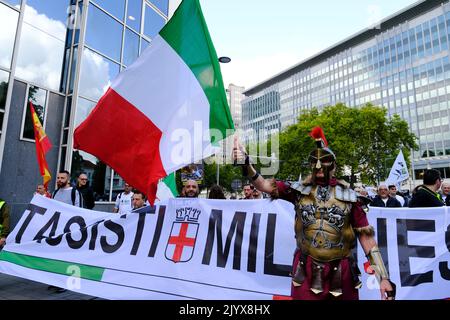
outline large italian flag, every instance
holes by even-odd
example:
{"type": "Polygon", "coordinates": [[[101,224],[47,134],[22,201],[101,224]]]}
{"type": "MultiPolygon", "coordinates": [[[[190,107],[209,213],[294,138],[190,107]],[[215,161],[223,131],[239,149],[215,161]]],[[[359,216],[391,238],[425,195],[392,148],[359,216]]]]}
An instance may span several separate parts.
{"type": "Polygon", "coordinates": [[[94,155],[118,172],[129,184],[145,193],[153,204],[156,194],[156,186],[159,179],[184,166],[210,156],[213,152],[211,145],[231,134],[234,127],[226,97],[217,56],[208,31],[198,0],[184,0],[170,20],[136,62],[119,75],[88,117],[74,132],[74,148],[83,150],[94,155]]]}

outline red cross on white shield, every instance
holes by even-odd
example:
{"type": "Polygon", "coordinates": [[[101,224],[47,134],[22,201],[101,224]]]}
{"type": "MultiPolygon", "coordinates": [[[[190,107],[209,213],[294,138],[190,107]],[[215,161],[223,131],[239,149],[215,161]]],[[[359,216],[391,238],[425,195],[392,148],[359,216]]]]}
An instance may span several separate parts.
{"type": "Polygon", "coordinates": [[[172,261],[175,263],[181,262],[185,262],[189,261],[192,257],[194,250],[199,225],[198,223],[178,222],[173,222],[172,228],[170,236],[166,247],[165,256],[167,259],[172,261]]]}

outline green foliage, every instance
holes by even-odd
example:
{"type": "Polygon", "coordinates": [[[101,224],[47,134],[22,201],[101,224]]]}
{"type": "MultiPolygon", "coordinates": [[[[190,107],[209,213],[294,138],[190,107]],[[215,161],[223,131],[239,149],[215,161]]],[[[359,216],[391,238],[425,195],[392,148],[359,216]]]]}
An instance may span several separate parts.
{"type": "Polygon", "coordinates": [[[361,182],[375,184],[379,180],[385,179],[390,168],[385,168],[389,160],[391,165],[401,148],[406,160],[410,166],[409,158],[411,149],[417,150],[416,136],[409,132],[408,124],[397,115],[388,118],[386,109],[368,104],[360,108],[350,108],[338,103],[336,106],[329,106],[320,111],[315,108],[302,113],[298,123],[287,128],[280,134],[280,156],[282,160],[278,177],[284,179],[289,179],[310,173],[310,169],[307,161],[309,154],[315,147],[314,140],[308,135],[314,126],[322,126],[330,147],[336,155],[338,166],[336,176],[344,176],[344,169],[349,170],[350,182],[356,182],[356,175],[360,177],[361,182]]]}
{"type": "MultiPolygon", "coordinates": [[[[242,176],[242,172],[240,167],[236,167],[230,164],[219,164],[219,183],[225,191],[233,192],[231,185],[233,180],[237,179],[244,181],[242,176]]],[[[204,186],[209,189],[212,185],[217,183],[217,163],[211,164],[205,164],[204,170],[205,176],[205,181],[204,186]]]]}

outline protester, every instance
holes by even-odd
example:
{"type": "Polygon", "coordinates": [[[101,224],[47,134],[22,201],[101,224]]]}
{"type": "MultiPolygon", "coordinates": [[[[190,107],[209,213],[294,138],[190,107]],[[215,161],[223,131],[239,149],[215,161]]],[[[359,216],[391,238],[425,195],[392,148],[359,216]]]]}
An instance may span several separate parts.
{"type": "Polygon", "coordinates": [[[448,182],[442,182],[441,189],[441,197],[444,202],[447,205],[445,206],[450,206],[450,183],[448,182]]]}
{"type": "Polygon", "coordinates": [[[371,204],[372,207],[402,207],[401,203],[394,197],[390,196],[388,188],[386,184],[380,184],[378,187],[378,195],[374,197],[374,198],[371,204]]]}
{"type": "Polygon", "coordinates": [[[252,200],[253,198],[253,191],[255,187],[253,185],[249,184],[245,184],[243,188],[244,193],[244,197],[243,200],[252,200]]]}
{"type": "Polygon", "coordinates": [[[136,210],[145,206],[146,206],[147,198],[143,193],[137,190],[134,190],[133,193],[132,200],[133,210],[136,210]]]}
{"type": "Polygon", "coordinates": [[[254,187],[253,194],[253,199],[262,199],[262,193],[258,190],[255,188],[254,187]]]}
{"type": "Polygon", "coordinates": [[[10,231],[10,209],[6,201],[0,198],[0,251],[6,243],[6,239],[10,231]]]}
{"type": "Polygon", "coordinates": [[[222,187],[218,185],[214,184],[215,185],[212,185],[209,191],[209,194],[208,199],[226,199],[226,198],[223,191],[222,187]]]}
{"type": "Polygon", "coordinates": [[[295,206],[297,213],[295,223],[295,229],[297,244],[292,270],[292,279],[291,294],[294,299],[309,300],[323,300],[328,299],[351,300],[358,299],[358,289],[361,285],[358,276],[357,267],[352,255],[356,234],[380,281],[381,299],[394,299],[395,293],[387,271],[384,265],[381,254],[374,239],[374,230],[370,225],[355,192],[349,188],[345,182],[337,180],[334,175],[336,168],[336,157],[327,144],[325,137],[321,128],[314,128],[310,135],[316,140],[317,148],[309,154],[309,162],[313,173],[302,182],[293,184],[272,179],[264,179],[253,167],[248,156],[236,140],[233,155],[234,162],[242,163],[248,176],[258,190],[271,194],[272,198],[281,198],[292,202],[295,206]]]}
{"type": "MultiPolygon", "coordinates": [[[[57,189],[52,193],[52,198],[58,201],[71,205],[79,207],[83,207],[83,198],[81,194],[76,187],[72,187],[70,184],[70,173],[64,169],[57,174],[57,189]]],[[[67,290],[62,288],[53,286],[50,286],[46,289],[55,289],[57,293],[62,293],[67,290]]]]}
{"type": "Polygon", "coordinates": [[[187,180],[187,181],[184,187],[184,193],[186,198],[198,198],[200,192],[198,184],[195,180],[187,180]]]}
{"type": "Polygon", "coordinates": [[[48,198],[50,198],[52,197],[50,193],[48,192],[43,184],[38,184],[36,190],[35,195],[38,194],[48,198]]]}
{"type": "Polygon", "coordinates": [[[52,197],[54,199],[61,202],[79,207],[83,207],[83,198],[80,192],[75,188],[70,185],[70,173],[64,169],[57,174],[57,189],[53,192],[52,197]]]}
{"type": "Polygon", "coordinates": [[[85,174],[84,172],[79,174],[77,181],[76,187],[79,192],[80,192],[83,198],[83,207],[89,209],[93,209],[95,206],[95,200],[94,193],[92,189],[89,185],[88,177],[86,173],[85,174]]]}
{"type": "Polygon", "coordinates": [[[388,186],[389,192],[389,196],[393,198],[396,198],[400,203],[403,208],[405,205],[405,198],[404,200],[403,196],[399,195],[397,189],[396,185],[390,185],[388,186]]]}
{"type": "Polygon", "coordinates": [[[133,195],[132,188],[129,184],[125,182],[124,187],[124,191],[118,194],[116,198],[115,205],[113,211],[114,213],[125,214],[129,213],[131,212],[133,208],[132,201],[133,195]]]}
{"type": "Polygon", "coordinates": [[[444,206],[444,202],[442,201],[441,197],[437,192],[441,186],[442,179],[438,170],[434,169],[429,169],[424,172],[423,184],[415,188],[413,192],[412,198],[409,204],[409,207],[437,207],[444,206]]]}

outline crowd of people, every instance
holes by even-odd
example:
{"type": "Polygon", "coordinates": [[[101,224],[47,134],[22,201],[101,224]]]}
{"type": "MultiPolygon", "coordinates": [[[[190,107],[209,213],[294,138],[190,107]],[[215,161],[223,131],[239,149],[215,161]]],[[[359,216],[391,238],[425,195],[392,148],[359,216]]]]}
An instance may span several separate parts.
{"type": "MultiPolygon", "coordinates": [[[[450,205],[450,183],[443,181],[439,171],[434,169],[426,170],[423,176],[423,183],[412,191],[411,195],[399,192],[396,185],[378,184],[376,195],[372,195],[363,187],[358,187],[353,190],[344,182],[337,179],[334,175],[336,159],[331,150],[322,144],[309,156],[313,174],[305,180],[293,184],[272,179],[264,179],[250,164],[246,164],[250,183],[244,184],[240,198],[233,192],[228,199],[252,200],[267,198],[288,200],[295,204],[297,213],[295,232],[297,240],[297,249],[294,259],[292,273],[292,297],[302,299],[324,299],[330,295],[346,299],[357,299],[357,289],[361,284],[355,276],[357,268],[349,253],[356,237],[360,241],[371,263],[379,271],[380,288],[384,300],[395,297],[395,285],[391,283],[374,238],[373,228],[369,225],[364,212],[363,206],[399,208],[404,207],[434,207],[450,205]],[[334,218],[323,225],[315,225],[316,217],[316,210],[325,210],[334,218]],[[344,235],[354,234],[350,238],[340,236],[340,231],[344,235]],[[326,270],[327,274],[326,279],[319,275],[326,270]],[[327,208],[331,198],[334,207],[327,208]],[[352,216],[349,220],[343,217],[347,215],[352,216]],[[344,230],[353,229],[354,233],[344,230]]],[[[92,210],[95,206],[94,193],[88,182],[88,176],[83,172],[78,175],[76,184],[71,185],[69,171],[59,171],[56,180],[57,189],[50,194],[42,184],[38,185],[35,193],[71,205],[92,210]]],[[[130,184],[124,183],[124,190],[116,196],[113,213],[128,214],[149,204],[146,195],[138,190],[134,190],[130,184]]],[[[5,244],[10,228],[10,209],[6,201],[0,199],[0,250],[5,244]]],[[[178,197],[187,198],[199,198],[200,188],[196,180],[191,179],[185,183],[178,197]]],[[[208,191],[207,199],[227,199],[223,188],[219,185],[212,185],[208,191]]],[[[55,289],[58,294],[67,290],[61,288],[50,286],[49,289],[55,289]]]]}
{"type": "Polygon", "coordinates": [[[411,194],[408,192],[399,192],[396,185],[389,185],[382,183],[378,185],[376,195],[370,196],[364,187],[358,187],[354,189],[358,194],[368,199],[371,207],[386,207],[395,208],[408,207],[412,208],[417,207],[429,207],[450,206],[450,183],[444,181],[440,174],[440,171],[433,169],[429,169],[424,172],[423,179],[423,183],[414,189],[411,194]]]}

